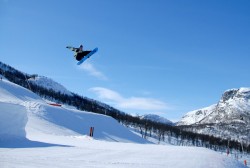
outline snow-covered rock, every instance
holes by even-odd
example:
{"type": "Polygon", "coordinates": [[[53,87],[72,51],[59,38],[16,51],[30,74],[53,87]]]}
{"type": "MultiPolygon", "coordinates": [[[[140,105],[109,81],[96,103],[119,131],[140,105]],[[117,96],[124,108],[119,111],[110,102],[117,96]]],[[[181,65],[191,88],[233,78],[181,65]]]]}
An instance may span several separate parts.
{"type": "Polygon", "coordinates": [[[213,105],[212,105],[208,107],[197,110],[196,110],[189,112],[184,116],[182,118],[178,123],[177,121],[177,125],[189,125],[193,124],[198,123],[206,117],[211,114],[212,111],[216,108],[216,104],[215,104],[213,105]]]}
{"type": "Polygon", "coordinates": [[[211,115],[210,115],[202,120],[201,123],[231,123],[233,122],[245,124],[250,124],[250,88],[242,88],[238,89],[232,89],[225,92],[222,96],[215,109],[213,110],[212,111],[211,115]]]}
{"type": "Polygon", "coordinates": [[[218,103],[209,107],[187,113],[176,125],[191,125],[186,127],[186,130],[190,130],[196,132],[205,134],[209,134],[215,136],[237,140],[242,141],[240,140],[244,140],[247,142],[250,138],[250,88],[241,88],[237,89],[232,89],[225,91],[218,103]]]}

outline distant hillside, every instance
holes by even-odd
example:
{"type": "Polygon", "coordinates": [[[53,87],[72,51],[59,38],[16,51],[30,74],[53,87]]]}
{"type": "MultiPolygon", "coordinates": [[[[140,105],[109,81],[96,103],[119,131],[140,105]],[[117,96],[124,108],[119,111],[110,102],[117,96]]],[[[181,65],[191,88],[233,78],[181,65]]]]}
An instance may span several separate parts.
{"type": "Polygon", "coordinates": [[[241,88],[237,89],[231,89],[224,92],[221,98],[218,103],[209,107],[187,113],[177,124],[177,125],[181,126],[182,124],[185,130],[206,134],[224,138],[228,139],[232,139],[242,141],[249,144],[250,136],[250,88],[241,88]]]}
{"type": "Polygon", "coordinates": [[[212,105],[208,107],[197,110],[192,111],[187,113],[187,114],[183,116],[181,120],[177,122],[177,125],[190,125],[198,123],[206,117],[211,114],[212,111],[216,108],[216,104],[212,105]]]}
{"type": "Polygon", "coordinates": [[[152,114],[149,114],[141,116],[142,119],[144,119],[159,123],[165,124],[173,126],[175,124],[173,122],[163,117],[156,115],[152,114]]]}
{"type": "Polygon", "coordinates": [[[45,88],[50,89],[56,92],[60,92],[59,93],[67,95],[72,96],[73,94],[65,88],[65,87],[49,78],[43,76],[33,75],[32,76],[32,77],[27,80],[32,83],[45,88]]]}

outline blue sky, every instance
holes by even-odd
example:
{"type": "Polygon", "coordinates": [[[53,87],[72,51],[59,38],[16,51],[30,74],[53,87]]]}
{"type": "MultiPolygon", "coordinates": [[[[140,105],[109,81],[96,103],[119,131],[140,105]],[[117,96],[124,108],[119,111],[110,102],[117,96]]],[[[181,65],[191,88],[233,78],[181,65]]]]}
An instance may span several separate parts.
{"type": "Polygon", "coordinates": [[[233,88],[250,87],[250,30],[250,0],[177,0],[70,0],[42,0],[38,1],[26,0],[0,0],[0,61],[31,74],[37,74],[49,77],[65,86],[69,90],[84,96],[99,100],[131,114],[140,114],[155,113],[175,121],[179,119],[187,112],[214,104],[218,101],[225,90],[233,88]],[[85,49],[90,50],[98,46],[99,51],[81,66],[77,66],[71,51],[64,48],[68,45],[76,47],[83,43],[85,49]]]}

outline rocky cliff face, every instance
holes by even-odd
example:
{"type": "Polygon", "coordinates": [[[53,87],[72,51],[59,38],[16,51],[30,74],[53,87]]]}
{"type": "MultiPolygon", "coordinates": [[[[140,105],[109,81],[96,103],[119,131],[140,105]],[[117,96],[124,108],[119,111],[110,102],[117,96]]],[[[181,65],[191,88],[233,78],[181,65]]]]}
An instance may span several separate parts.
{"type": "Polygon", "coordinates": [[[210,123],[237,123],[250,124],[250,88],[242,88],[238,89],[232,89],[225,92],[222,96],[220,100],[213,111],[212,110],[211,114],[200,121],[201,124],[210,123]]]}
{"type": "Polygon", "coordinates": [[[237,89],[232,89],[225,91],[218,103],[209,107],[193,111],[186,114],[186,115],[176,124],[180,126],[187,125],[183,129],[196,132],[218,136],[229,139],[244,141],[250,144],[250,88],[241,88],[237,89]]]}

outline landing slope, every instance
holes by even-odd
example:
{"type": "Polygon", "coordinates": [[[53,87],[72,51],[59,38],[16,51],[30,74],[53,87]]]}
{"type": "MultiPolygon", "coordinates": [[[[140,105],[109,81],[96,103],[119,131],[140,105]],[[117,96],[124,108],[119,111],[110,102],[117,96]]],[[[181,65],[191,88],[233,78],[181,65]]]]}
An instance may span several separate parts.
{"type": "Polygon", "coordinates": [[[1,120],[0,129],[0,134],[2,139],[8,136],[14,136],[20,138],[26,138],[41,142],[63,144],[68,143],[59,140],[79,137],[83,137],[89,134],[90,127],[94,127],[94,139],[119,142],[147,143],[147,141],[129,131],[128,129],[118,123],[117,121],[110,117],[93,113],[80,111],[75,109],[64,107],[55,107],[48,104],[42,98],[30,91],[20,86],[3,79],[0,83],[0,122],[1,120]]]}

